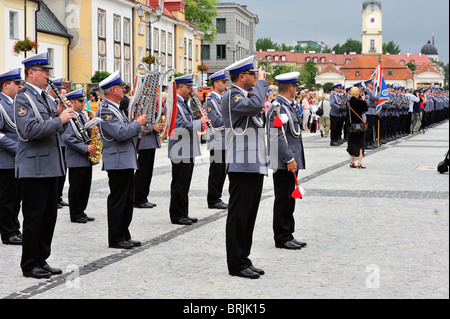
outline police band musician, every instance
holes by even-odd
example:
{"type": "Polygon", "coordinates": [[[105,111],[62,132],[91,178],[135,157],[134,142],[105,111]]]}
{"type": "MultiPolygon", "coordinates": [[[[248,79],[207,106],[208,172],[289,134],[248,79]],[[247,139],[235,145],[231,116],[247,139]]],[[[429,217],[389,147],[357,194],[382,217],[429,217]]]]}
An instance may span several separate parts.
{"type": "MultiPolygon", "coordinates": [[[[94,218],[90,217],[85,213],[88,203],[91,188],[92,176],[92,164],[87,155],[94,154],[96,150],[93,144],[86,145],[82,137],[73,123],[70,122],[62,137],[65,144],[66,162],[68,169],[69,188],[68,192],[70,220],[75,223],[86,223],[89,221],[94,221],[94,218]]],[[[88,117],[83,113],[85,99],[84,90],[83,88],[73,91],[66,94],[66,99],[72,102],[75,115],[77,116],[79,121],[83,126],[88,122],[88,117]]],[[[90,137],[92,132],[88,131],[90,137]]]]}
{"type": "Polygon", "coordinates": [[[44,52],[27,58],[22,61],[25,67],[25,83],[24,88],[20,90],[14,101],[14,114],[18,139],[15,168],[16,178],[20,179],[23,192],[22,208],[23,220],[22,253],[21,266],[24,277],[49,278],[53,275],[62,273],[61,269],[51,267],[46,261],[51,253],[51,245],[57,216],[58,194],[58,178],[65,174],[65,166],[61,146],[60,134],[64,131],[69,121],[76,117],[70,103],[66,103],[70,106],[66,109],[61,103],[57,106],[45,91],[48,85],[51,66],[48,61],[48,53],[44,52]]]}
{"type": "Polygon", "coordinates": [[[275,195],[273,214],[273,226],[275,246],[279,248],[298,250],[306,246],[308,244],[296,240],[293,235],[295,227],[294,215],[295,205],[295,199],[292,195],[296,187],[295,179],[299,169],[305,169],[305,158],[302,139],[301,127],[299,119],[291,104],[295,96],[298,85],[299,72],[292,72],[277,76],[275,79],[278,83],[279,93],[276,100],[269,109],[267,113],[267,121],[266,126],[270,164],[269,168],[273,169],[274,196],[275,195]],[[275,125],[275,121],[277,117],[281,119],[281,125],[275,125]]]}
{"type": "Polygon", "coordinates": [[[261,116],[269,84],[265,79],[266,73],[260,68],[259,72],[254,67],[254,57],[252,56],[231,65],[226,69],[229,73],[232,84],[230,89],[223,95],[222,104],[222,111],[223,119],[226,130],[226,168],[229,180],[229,204],[226,225],[226,249],[229,275],[255,279],[264,274],[263,270],[255,267],[249,257],[251,251],[253,232],[261,198],[264,176],[268,175],[267,156],[265,137],[264,122],[261,116]],[[252,95],[247,91],[254,87],[252,95]]]}
{"type": "Polygon", "coordinates": [[[220,138],[216,139],[211,129],[208,127],[207,134],[207,148],[210,152],[210,164],[208,182],[207,204],[209,208],[218,209],[227,209],[228,205],[223,202],[221,198],[224,184],[226,179],[226,168],[225,161],[226,157],[225,146],[225,129],[221,107],[223,94],[227,91],[228,79],[223,69],[209,76],[210,81],[214,89],[206,100],[205,107],[211,124],[217,132],[220,132],[220,138]]]}
{"type": "Polygon", "coordinates": [[[175,78],[177,98],[177,111],[174,135],[170,137],[168,148],[168,156],[171,161],[172,167],[172,179],[170,189],[170,204],[169,211],[170,219],[173,224],[186,225],[191,225],[197,222],[197,218],[189,216],[189,199],[188,195],[191,183],[195,162],[195,158],[201,155],[199,138],[198,133],[202,131],[204,126],[209,120],[207,116],[198,117],[188,105],[188,102],[193,90],[193,73],[175,78]]]}
{"type": "Polygon", "coordinates": [[[20,223],[18,218],[20,209],[21,197],[21,193],[19,185],[19,181],[15,176],[15,157],[17,149],[18,140],[16,131],[15,118],[13,112],[13,107],[14,99],[17,94],[23,87],[21,73],[21,69],[17,68],[0,74],[0,173],[0,233],[3,244],[14,245],[22,245],[22,234],[20,230],[20,223]]]}
{"type": "Polygon", "coordinates": [[[123,97],[125,84],[121,78],[118,70],[98,84],[104,92],[105,100],[99,107],[96,115],[102,120],[99,125],[99,129],[103,145],[103,165],[102,169],[108,173],[110,193],[107,199],[108,243],[110,248],[125,249],[129,249],[141,245],[141,242],[132,239],[129,228],[132,221],[135,192],[134,187],[134,180],[135,170],[137,169],[136,138],[142,131],[142,127],[146,125],[147,115],[141,115],[135,121],[130,122],[127,115],[121,110],[119,104],[123,97]]]}

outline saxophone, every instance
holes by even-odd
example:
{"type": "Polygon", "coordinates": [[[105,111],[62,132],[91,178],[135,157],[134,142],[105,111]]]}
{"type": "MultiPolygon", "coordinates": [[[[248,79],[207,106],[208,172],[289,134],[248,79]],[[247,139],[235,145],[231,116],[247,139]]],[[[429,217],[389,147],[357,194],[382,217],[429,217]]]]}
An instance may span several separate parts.
{"type": "Polygon", "coordinates": [[[90,145],[94,146],[95,150],[94,154],[89,153],[88,158],[90,162],[94,165],[96,165],[100,162],[103,148],[103,144],[101,139],[100,137],[99,130],[97,126],[93,126],[91,130],[91,141],[89,145],[90,145]]]}

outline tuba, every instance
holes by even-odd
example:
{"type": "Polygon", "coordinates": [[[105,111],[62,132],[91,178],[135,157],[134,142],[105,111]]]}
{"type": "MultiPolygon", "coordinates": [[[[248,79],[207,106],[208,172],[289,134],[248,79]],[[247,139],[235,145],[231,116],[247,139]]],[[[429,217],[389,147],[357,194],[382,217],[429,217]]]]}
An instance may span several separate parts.
{"type": "MultiPolygon", "coordinates": [[[[147,124],[144,129],[152,130],[160,121],[163,112],[162,99],[162,87],[165,79],[168,74],[175,71],[174,69],[170,69],[164,73],[156,71],[152,71],[145,65],[142,63],[138,65],[138,70],[142,68],[145,72],[144,75],[137,74],[136,79],[135,91],[132,99],[130,103],[129,119],[132,121],[143,115],[147,115],[147,124]]],[[[160,64],[160,58],[158,58],[156,64],[158,68],[160,64]]]]}

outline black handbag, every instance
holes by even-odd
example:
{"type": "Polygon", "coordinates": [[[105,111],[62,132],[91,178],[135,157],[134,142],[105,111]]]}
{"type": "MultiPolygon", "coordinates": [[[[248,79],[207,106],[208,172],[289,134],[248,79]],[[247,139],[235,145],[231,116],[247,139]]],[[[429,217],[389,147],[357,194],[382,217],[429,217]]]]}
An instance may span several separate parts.
{"type": "Polygon", "coordinates": [[[367,125],[361,117],[351,108],[349,103],[347,103],[348,108],[355,114],[359,117],[358,118],[363,122],[361,123],[352,123],[351,118],[351,113],[349,113],[349,125],[348,127],[349,133],[359,133],[363,132],[367,130],[367,125]]]}
{"type": "Polygon", "coordinates": [[[322,116],[324,112],[323,111],[323,100],[319,105],[317,112],[316,110],[316,115],[321,116],[322,116]]]}

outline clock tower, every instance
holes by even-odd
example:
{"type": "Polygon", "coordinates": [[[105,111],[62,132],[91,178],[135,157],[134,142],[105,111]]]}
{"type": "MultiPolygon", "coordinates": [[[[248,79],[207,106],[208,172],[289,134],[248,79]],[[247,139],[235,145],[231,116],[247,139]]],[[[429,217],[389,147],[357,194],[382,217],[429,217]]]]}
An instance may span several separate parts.
{"type": "Polygon", "coordinates": [[[383,43],[382,38],[382,12],[381,1],[366,1],[363,3],[362,18],[362,54],[366,54],[381,55],[383,52],[382,47],[383,43]]]}

